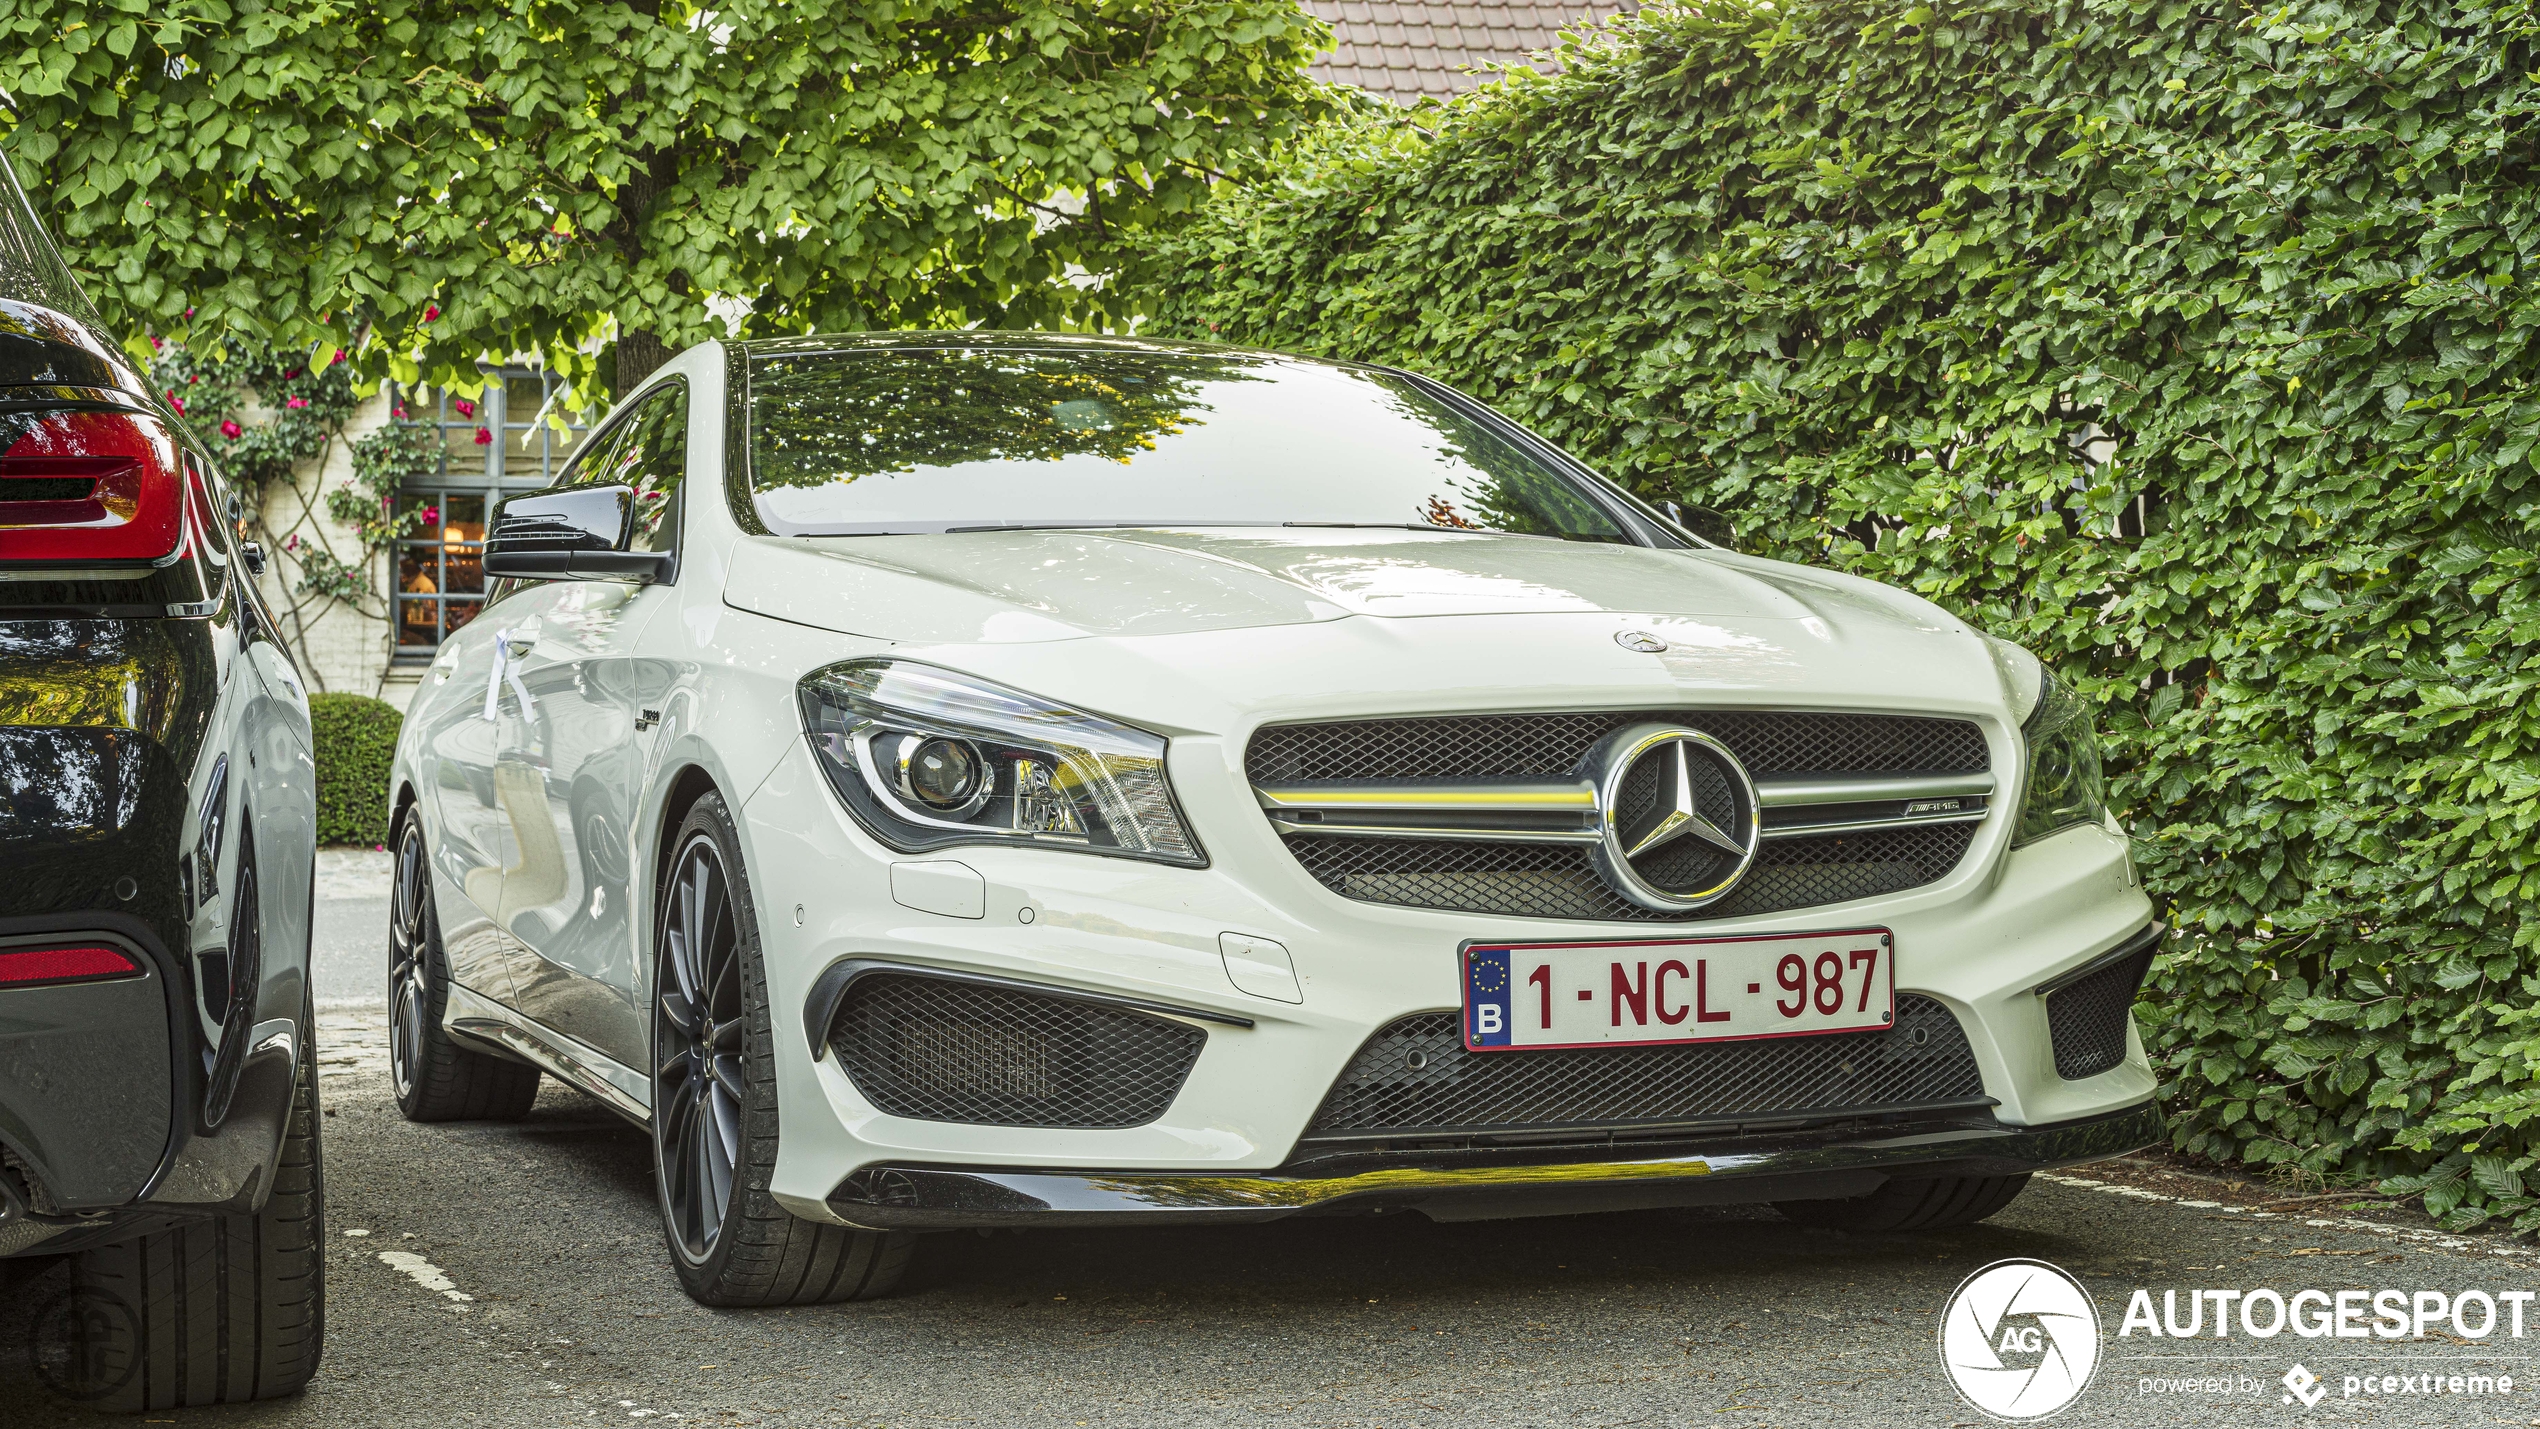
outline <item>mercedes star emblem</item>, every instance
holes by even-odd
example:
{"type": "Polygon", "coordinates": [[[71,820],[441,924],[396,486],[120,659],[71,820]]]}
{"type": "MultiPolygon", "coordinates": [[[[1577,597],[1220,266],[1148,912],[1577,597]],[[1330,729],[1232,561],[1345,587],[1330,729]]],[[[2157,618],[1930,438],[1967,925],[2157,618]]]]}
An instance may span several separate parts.
{"type": "Polygon", "coordinates": [[[1670,648],[1669,642],[1654,633],[1644,630],[1624,630],[1616,633],[1614,637],[1617,643],[1626,649],[1641,653],[1661,653],[1670,648]]]}
{"type": "Polygon", "coordinates": [[[1601,837],[1591,856],[1600,873],[1620,895],[1653,911],[1678,912],[1701,907],[1725,897],[1753,862],[1761,836],[1760,803],[1750,777],[1731,751],[1714,736],[1681,726],[1654,723],[1632,726],[1605,737],[1585,758],[1580,771],[1595,787],[1601,837]]]}

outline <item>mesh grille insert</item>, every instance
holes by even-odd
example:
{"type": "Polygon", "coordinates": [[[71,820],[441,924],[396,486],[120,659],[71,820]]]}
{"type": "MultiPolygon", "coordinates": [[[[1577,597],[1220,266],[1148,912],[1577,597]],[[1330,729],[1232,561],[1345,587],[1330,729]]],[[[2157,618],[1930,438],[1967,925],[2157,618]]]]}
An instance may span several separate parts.
{"type": "MultiPolygon", "coordinates": [[[[1265,727],[1247,749],[1247,774],[1256,783],[1427,781],[1481,778],[1567,778],[1598,739],[1630,724],[1661,720],[1708,732],[1726,744],[1753,775],[1976,774],[1991,767],[1982,731],[1972,722],[1934,717],[1792,712],[1654,710],[1383,719],[1265,727]]],[[[1282,840],[1310,874],[1331,891],[1358,901],[1499,915],[1643,922],[1684,922],[1753,915],[1893,893],[1938,881],[1963,858],[1978,825],[1966,823],[1767,841],[1738,887],[1725,900],[1691,912],[1654,912],[1618,895],[1602,880],[1581,846],[1295,834],[1282,840]]]]}
{"type": "Polygon", "coordinates": [[[2076,1080],[2104,1073],[2121,1064],[2126,1054],[2133,1003],[2154,954],[2154,946],[2149,946],[2052,992],[2046,999],[2051,1041],[2057,1073],[2063,1079],[2076,1080]]]}
{"type": "Polygon", "coordinates": [[[829,1044],[860,1091],[879,1111],[917,1119],[974,1124],[1089,1129],[1141,1126],[1162,1116],[1180,1090],[1206,1038],[1203,1030],[1164,1018],[1062,998],[915,975],[875,973],[853,982],[830,1029],[829,1044]]]}
{"type": "Polygon", "coordinates": [[[1566,777],[1598,739],[1630,724],[1660,721],[1700,730],[1721,739],[1754,776],[1808,773],[1983,773],[1990,767],[1982,731],[1971,722],[1931,717],[1787,712],[1655,710],[1384,719],[1264,727],[1247,748],[1247,772],[1253,783],[1566,777]]]}
{"type": "Polygon", "coordinates": [[[1511,916],[1677,922],[1756,915],[1901,891],[1939,880],[1964,856],[1976,824],[1910,826],[1895,830],[1765,841],[1747,874],[1725,899],[1700,909],[1674,913],[1649,910],[1620,896],[1597,875],[1583,846],[1449,840],[1378,839],[1296,834],[1284,840],[1290,851],[1318,881],[1338,894],[1361,901],[1511,916]]]}
{"type": "Polygon", "coordinates": [[[1455,1012],[1423,1013],[1400,1019],[1372,1036],[1330,1092],[1307,1134],[1468,1132],[1481,1130],[1690,1121],[1797,1114],[1890,1110],[1982,1101],[1983,1082],[1963,1030],[1945,1006],[1927,996],[1900,994],[1895,1026],[1879,1031],[1681,1046],[1471,1053],[1462,1047],[1455,1012]]]}

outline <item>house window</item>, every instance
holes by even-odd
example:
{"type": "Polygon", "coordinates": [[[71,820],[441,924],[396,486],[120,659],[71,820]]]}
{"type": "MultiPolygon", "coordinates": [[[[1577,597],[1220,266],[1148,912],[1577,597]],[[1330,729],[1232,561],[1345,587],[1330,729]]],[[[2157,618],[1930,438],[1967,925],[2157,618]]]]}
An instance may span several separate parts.
{"type": "Polygon", "coordinates": [[[477,399],[440,391],[404,394],[436,433],[436,469],[430,477],[408,484],[400,496],[401,509],[418,512],[421,523],[397,544],[395,576],[396,653],[400,658],[424,657],[483,608],[486,586],[481,559],[486,523],[504,495],[551,486],[589,428],[565,411],[561,382],[542,370],[486,367],[487,386],[477,399]]]}

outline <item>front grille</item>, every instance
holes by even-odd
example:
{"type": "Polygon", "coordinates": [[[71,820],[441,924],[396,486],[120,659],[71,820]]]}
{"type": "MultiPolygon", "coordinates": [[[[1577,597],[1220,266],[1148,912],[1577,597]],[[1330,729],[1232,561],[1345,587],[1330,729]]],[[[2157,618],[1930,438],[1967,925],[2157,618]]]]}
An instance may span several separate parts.
{"type": "Polygon", "coordinates": [[[1596,872],[1582,846],[1299,835],[1284,840],[1291,852],[1322,885],[1355,900],[1422,908],[1529,917],[1675,922],[1747,916],[1897,892],[1939,880],[1962,858],[1978,825],[1959,823],[1763,842],[1747,874],[1725,899],[1697,910],[1673,913],[1650,910],[1619,896],[1596,872]]]}
{"type": "Polygon", "coordinates": [[[1597,739],[1634,723],[1664,722],[1708,732],[1728,746],[1752,776],[1779,774],[1976,774],[1989,770],[1988,753],[1981,729],[1967,721],[1927,717],[1788,712],[1656,710],[1381,719],[1264,727],[1247,747],[1247,774],[1255,784],[1270,783],[1503,778],[1567,778],[1597,739]]]}
{"type": "Polygon", "coordinates": [[[1424,1013],[1402,1018],[1371,1037],[1326,1098],[1307,1135],[1423,1134],[1749,1119],[1811,1114],[1868,1113],[1984,1102],[1982,1079],[1964,1032],[1952,1014],[1933,998],[1907,993],[1897,998],[1897,1021],[1886,1030],[1692,1045],[1474,1053],[1463,1048],[1455,1011],[1424,1013]]]}
{"type": "Polygon", "coordinates": [[[2154,954],[2155,943],[2055,990],[2045,998],[2056,1071],[2061,1079],[2076,1080],[2100,1074],[2118,1066],[2126,1056],[2133,1003],[2154,954]]]}
{"type": "MultiPolygon", "coordinates": [[[[1387,719],[1265,727],[1247,748],[1247,775],[1256,784],[1569,778],[1596,741],[1627,725],[1661,720],[1705,731],[1727,744],[1751,775],[1940,775],[1985,773],[1990,763],[1982,731],[1972,722],[1934,717],[1790,712],[1658,710],[1387,719]]],[[[1963,858],[1978,825],[1968,822],[1765,841],[1746,875],[1726,899],[1693,911],[1652,911],[1619,895],[1599,876],[1580,845],[1293,834],[1282,841],[1324,887],[1354,900],[1430,909],[1510,916],[1645,922],[1684,922],[1755,915],[1894,893],[1940,880],[1963,858]]],[[[1686,839],[1687,858],[1703,851],[1686,839]]]]}
{"type": "Polygon", "coordinates": [[[829,1044],[865,1099],[887,1114],[935,1121],[993,1125],[1091,1129],[1139,1126],[1160,1118],[1178,1093],[1206,1040],[1203,1030],[1169,1019],[1060,997],[931,977],[876,973],[852,984],[830,1029],[829,1044]]]}

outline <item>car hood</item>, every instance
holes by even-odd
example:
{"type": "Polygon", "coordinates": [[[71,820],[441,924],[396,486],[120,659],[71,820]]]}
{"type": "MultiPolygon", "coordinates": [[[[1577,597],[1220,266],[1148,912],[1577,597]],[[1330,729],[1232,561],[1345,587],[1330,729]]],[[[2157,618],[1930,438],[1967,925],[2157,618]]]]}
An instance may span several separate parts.
{"type": "Polygon", "coordinates": [[[1255,720],[1577,703],[1581,707],[1697,700],[1827,709],[1907,707],[2009,717],[1998,653],[1977,633],[1926,600],[1856,577],[1708,549],[1668,551],[1484,534],[1354,530],[1018,532],[816,539],[746,538],[734,549],[726,595],[730,605],[805,626],[889,642],[908,657],[963,669],[1172,734],[1230,730],[1255,720]]]}
{"type": "Polygon", "coordinates": [[[1932,628],[1957,624],[1927,605],[1862,582],[1711,551],[1669,551],[1488,533],[1438,533],[1372,529],[1261,531],[1246,529],[969,532],[934,535],[746,539],[735,552],[725,598],[734,606],[800,624],[903,643],[994,644],[1196,633],[1323,622],[1355,616],[1410,618],[1486,615],[1614,614],[1695,616],[1738,622],[1864,617],[1932,628]]]}

